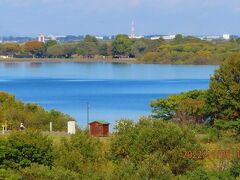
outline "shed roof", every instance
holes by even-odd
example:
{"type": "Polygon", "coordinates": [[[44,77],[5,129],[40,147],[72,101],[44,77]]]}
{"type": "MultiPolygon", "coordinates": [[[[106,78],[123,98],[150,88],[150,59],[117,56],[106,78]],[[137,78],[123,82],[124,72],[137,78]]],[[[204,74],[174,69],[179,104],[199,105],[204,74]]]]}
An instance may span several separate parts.
{"type": "Polygon", "coordinates": [[[89,123],[90,125],[94,123],[97,123],[105,125],[111,124],[105,121],[101,120],[99,121],[94,121],[89,123]]]}

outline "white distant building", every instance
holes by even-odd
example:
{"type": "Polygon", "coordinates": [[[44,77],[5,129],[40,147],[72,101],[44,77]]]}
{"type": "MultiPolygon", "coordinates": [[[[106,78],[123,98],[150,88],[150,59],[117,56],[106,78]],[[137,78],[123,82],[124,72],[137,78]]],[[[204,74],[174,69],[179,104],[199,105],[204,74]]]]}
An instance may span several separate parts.
{"type": "Polygon", "coordinates": [[[134,35],[136,36],[129,36],[130,39],[139,39],[144,38],[144,36],[140,36],[142,35],[138,36],[134,35]]]}
{"type": "Polygon", "coordinates": [[[223,34],[223,39],[226,40],[230,40],[231,39],[231,35],[229,34],[223,34]]]}
{"type": "Polygon", "coordinates": [[[157,40],[161,38],[161,36],[155,36],[150,38],[152,40],[157,40]]]}
{"type": "Polygon", "coordinates": [[[208,41],[211,41],[221,39],[221,36],[215,35],[209,35],[211,36],[207,36],[204,38],[208,41]]]}
{"type": "Polygon", "coordinates": [[[44,43],[50,40],[56,40],[57,39],[56,36],[51,35],[45,36],[45,35],[41,33],[40,35],[39,33],[38,40],[39,42],[43,42],[44,43]]]}
{"type": "Polygon", "coordinates": [[[175,35],[168,35],[167,36],[163,36],[161,37],[165,40],[172,40],[177,36],[175,35]]]}
{"type": "Polygon", "coordinates": [[[41,42],[45,43],[45,35],[43,34],[39,34],[38,39],[39,42],[41,42]]]}
{"type": "Polygon", "coordinates": [[[165,35],[161,36],[154,36],[149,39],[153,40],[157,40],[161,38],[165,40],[172,40],[177,36],[175,35],[165,35]]]}
{"type": "Polygon", "coordinates": [[[105,38],[101,36],[96,36],[96,39],[101,40],[103,40],[105,38]]]}

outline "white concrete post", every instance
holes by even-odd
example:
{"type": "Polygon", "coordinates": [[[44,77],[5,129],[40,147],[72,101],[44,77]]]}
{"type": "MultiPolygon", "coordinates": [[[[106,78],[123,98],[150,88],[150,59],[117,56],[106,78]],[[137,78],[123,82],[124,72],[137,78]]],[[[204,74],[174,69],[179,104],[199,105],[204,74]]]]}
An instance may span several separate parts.
{"type": "Polygon", "coordinates": [[[76,124],[75,121],[68,121],[68,134],[75,134],[76,133],[76,129],[75,124],[76,124]]]}
{"type": "Polygon", "coordinates": [[[50,134],[52,131],[52,122],[50,122],[50,134]]]}

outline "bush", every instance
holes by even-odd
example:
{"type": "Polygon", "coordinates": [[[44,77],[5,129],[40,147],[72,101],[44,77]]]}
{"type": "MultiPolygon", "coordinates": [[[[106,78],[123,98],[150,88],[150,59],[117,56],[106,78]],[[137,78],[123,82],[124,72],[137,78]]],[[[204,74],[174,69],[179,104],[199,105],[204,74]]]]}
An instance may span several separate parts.
{"type": "Polygon", "coordinates": [[[168,166],[172,173],[176,174],[180,174],[187,171],[195,168],[198,165],[195,159],[184,158],[184,153],[187,151],[193,151],[200,150],[201,148],[194,136],[193,132],[186,128],[181,128],[174,124],[170,122],[166,122],[161,120],[156,120],[148,118],[143,118],[137,123],[132,123],[131,129],[122,127],[116,131],[111,141],[111,157],[115,164],[120,164],[124,161],[127,160],[131,162],[136,170],[140,170],[142,164],[146,165],[144,170],[151,167],[147,167],[148,163],[153,165],[155,163],[157,164],[161,162],[164,166],[168,166]],[[155,162],[151,163],[152,159],[152,156],[156,157],[155,162]]]}
{"type": "Polygon", "coordinates": [[[45,136],[38,132],[26,131],[28,132],[13,132],[6,138],[1,138],[0,141],[0,167],[17,169],[27,167],[31,165],[33,163],[41,164],[52,167],[53,162],[53,158],[54,156],[52,146],[52,141],[49,140],[47,136],[45,136]]]}
{"type": "Polygon", "coordinates": [[[232,167],[230,168],[230,172],[232,176],[236,178],[236,177],[240,177],[240,159],[239,158],[235,158],[237,159],[234,159],[232,163],[232,167]]]}
{"type": "Polygon", "coordinates": [[[101,176],[102,174],[102,170],[105,165],[103,162],[104,158],[104,156],[102,148],[101,143],[99,140],[92,137],[86,132],[87,133],[79,131],[76,134],[71,136],[70,139],[65,139],[67,138],[62,139],[56,150],[57,152],[57,157],[55,163],[56,166],[59,166],[64,168],[81,174],[81,177],[86,177],[90,178],[92,176],[101,176]]]}
{"type": "Polygon", "coordinates": [[[33,165],[27,168],[23,169],[20,170],[22,177],[22,179],[29,180],[45,180],[49,179],[54,180],[75,180],[80,179],[79,175],[76,173],[70,171],[63,168],[57,167],[55,167],[51,169],[48,167],[42,165],[38,165],[34,164],[33,165]]]}
{"type": "Polygon", "coordinates": [[[0,169],[0,179],[3,180],[1,179],[8,180],[17,180],[21,179],[21,175],[18,173],[12,170],[8,169],[0,169]]]}
{"type": "Polygon", "coordinates": [[[114,170],[110,179],[158,179],[170,179],[174,177],[173,173],[172,172],[169,167],[170,166],[165,165],[159,158],[153,155],[150,155],[136,167],[132,162],[128,160],[124,160],[120,162],[121,163],[116,165],[114,170]]]}
{"type": "Polygon", "coordinates": [[[181,178],[179,179],[185,180],[183,179],[194,180],[209,180],[209,178],[208,174],[204,169],[200,168],[196,169],[195,171],[189,172],[184,176],[181,178]]]}

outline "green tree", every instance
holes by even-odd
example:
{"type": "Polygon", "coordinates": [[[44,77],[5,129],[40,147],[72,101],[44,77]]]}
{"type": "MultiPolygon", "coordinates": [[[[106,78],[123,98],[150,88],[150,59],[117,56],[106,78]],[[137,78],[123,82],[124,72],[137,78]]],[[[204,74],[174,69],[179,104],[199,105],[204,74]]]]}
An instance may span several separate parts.
{"type": "Polygon", "coordinates": [[[99,44],[98,50],[99,48],[99,54],[103,56],[108,56],[109,55],[108,52],[108,44],[106,43],[101,43],[103,44],[99,44]]]}
{"type": "Polygon", "coordinates": [[[56,44],[56,45],[51,46],[47,48],[47,55],[51,57],[64,57],[65,54],[63,46],[61,45],[56,44]]]}
{"type": "Polygon", "coordinates": [[[239,117],[240,113],[240,55],[236,55],[229,58],[220,66],[219,70],[216,70],[214,75],[211,77],[209,93],[208,100],[208,102],[212,110],[213,119],[214,118],[218,118],[226,120],[235,120],[239,117]]]}
{"type": "Polygon", "coordinates": [[[128,36],[129,35],[125,35],[121,34],[119,36],[118,34],[113,42],[113,55],[118,56],[129,56],[131,52],[132,41],[131,40],[128,36]]]}
{"type": "Polygon", "coordinates": [[[45,48],[48,49],[50,47],[54,46],[58,44],[56,40],[50,40],[45,43],[45,48]]]}
{"type": "Polygon", "coordinates": [[[82,42],[78,44],[77,49],[78,50],[76,50],[78,54],[89,58],[94,57],[94,56],[99,54],[99,51],[97,45],[93,42],[82,42]]]}
{"type": "Polygon", "coordinates": [[[174,43],[178,44],[184,41],[182,40],[184,39],[182,35],[181,34],[177,34],[174,39],[174,43]]]}
{"type": "Polygon", "coordinates": [[[137,57],[144,53],[145,52],[147,48],[147,44],[145,43],[143,39],[139,40],[137,40],[133,43],[132,48],[132,52],[133,56],[137,57]]]}
{"type": "Polygon", "coordinates": [[[25,132],[13,132],[6,138],[0,138],[0,145],[1,149],[0,158],[0,167],[18,169],[30,166],[33,163],[42,164],[51,167],[53,163],[53,156],[54,156],[52,147],[52,143],[48,138],[48,137],[41,134],[42,133],[36,132],[27,131],[25,132]]]}
{"type": "Polygon", "coordinates": [[[199,122],[203,122],[207,117],[209,113],[208,111],[208,107],[206,103],[207,93],[207,91],[197,90],[187,92],[176,95],[171,95],[167,98],[161,98],[156,100],[151,103],[152,111],[152,116],[155,118],[161,118],[165,120],[170,120],[174,118],[175,119],[181,122],[192,122],[194,123],[199,122]]]}
{"type": "Polygon", "coordinates": [[[74,135],[73,135],[68,139],[65,138],[61,140],[61,141],[57,148],[57,157],[55,161],[55,166],[61,167],[71,171],[73,171],[81,174],[82,178],[87,178],[94,177],[103,175],[102,172],[103,167],[105,167],[105,163],[102,163],[104,159],[104,155],[102,149],[101,143],[99,140],[92,137],[87,133],[80,131],[79,131],[74,135]]]}
{"type": "Polygon", "coordinates": [[[84,39],[84,43],[95,43],[93,44],[98,45],[98,41],[96,37],[88,35],[86,35],[84,39]]]}
{"type": "Polygon", "coordinates": [[[76,54],[76,43],[64,43],[66,44],[62,44],[62,47],[64,51],[65,57],[66,58],[71,58],[73,54],[76,54]]]}

